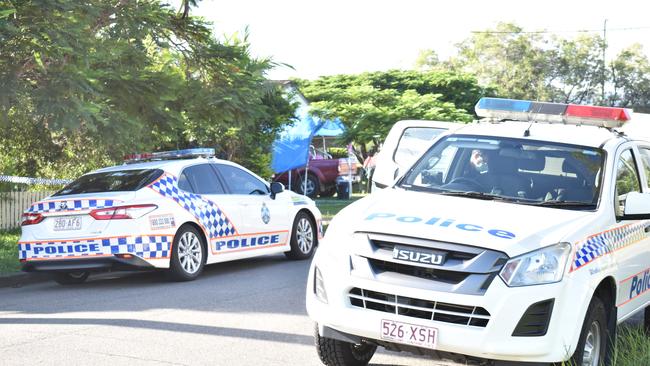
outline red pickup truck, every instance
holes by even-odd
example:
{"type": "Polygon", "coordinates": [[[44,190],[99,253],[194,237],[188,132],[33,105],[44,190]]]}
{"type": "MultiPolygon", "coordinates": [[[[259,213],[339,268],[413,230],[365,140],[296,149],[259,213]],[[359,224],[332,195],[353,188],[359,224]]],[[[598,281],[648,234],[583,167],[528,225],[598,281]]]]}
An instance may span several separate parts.
{"type": "MultiPolygon", "coordinates": [[[[337,192],[337,183],[343,181],[347,182],[349,178],[349,170],[352,169],[352,181],[357,182],[361,179],[357,172],[358,164],[355,158],[345,158],[333,159],[330,154],[314,149],[312,145],[310,149],[308,169],[306,180],[305,177],[305,166],[291,170],[291,189],[298,193],[303,194],[304,191],[307,196],[313,198],[319,195],[323,197],[331,197],[337,192]]],[[[289,177],[288,171],[275,176],[273,180],[282,183],[288,187],[289,177]]]]}

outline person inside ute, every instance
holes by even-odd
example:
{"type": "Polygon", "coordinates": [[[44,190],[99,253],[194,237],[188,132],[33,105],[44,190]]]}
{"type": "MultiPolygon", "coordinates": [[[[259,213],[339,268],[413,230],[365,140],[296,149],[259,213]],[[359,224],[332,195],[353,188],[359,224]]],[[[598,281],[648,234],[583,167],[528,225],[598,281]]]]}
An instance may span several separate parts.
{"type": "Polygon", "coordinates": [[[530,183],[519,174],[519,162],[516,153],[516,149],[506,149],[502,151],[490,151],[478,149],[473,149],[470,155],[470,170],[468,177],[481,185],[484,192],[492,194],[510,197],[526,198],[530,189],[530,183]]]}
{"type": "Polygon", "coordinates": [[[487,173],[489,160],[488,155],[483,151],[479,149],[475,149],[471,151],[470,161],[471,165],[474,169],[477,174],[482,174],[487,173]]]}

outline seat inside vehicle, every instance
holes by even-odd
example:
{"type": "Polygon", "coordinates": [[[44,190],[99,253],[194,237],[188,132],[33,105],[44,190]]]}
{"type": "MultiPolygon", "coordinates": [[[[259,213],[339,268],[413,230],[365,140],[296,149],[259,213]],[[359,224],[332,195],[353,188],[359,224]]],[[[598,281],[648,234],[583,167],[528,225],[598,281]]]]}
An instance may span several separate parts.
{"type": "Polygon", "coordinates": [[[490,171],[488,175],[488,181],[492,191],[491,193],[513,197],[528,198],[531,188],[531,180],[520,173],[520,168],[519,166],[521,159],[509,154],[509,149],[504,149],[497,154],[494,154],[490,161],[490,171]]]}
{"type": "Polygon", "coordinates": [[[593,197],[596,182],[596,175],[593,171],[588,169],[590,164],[598,164],[597,160],[593,162],[587,161],[578,161],[573,157],[565,155],[563,156],[551,153],[546,155],[537,151],[531,159],[520,159],[520,168],[521,174],[529,177],[532,183],[529,198],[545,201],[554,200],[591,202],[593,197]]]}

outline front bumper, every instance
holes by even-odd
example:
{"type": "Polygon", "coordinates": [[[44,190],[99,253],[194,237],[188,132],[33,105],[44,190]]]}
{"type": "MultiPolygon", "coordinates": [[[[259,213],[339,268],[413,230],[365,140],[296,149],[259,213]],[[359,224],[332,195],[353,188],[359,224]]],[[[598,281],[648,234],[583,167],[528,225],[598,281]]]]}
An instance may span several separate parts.
{"type": "MultiPolygon", "coordinates": [[[[380,335],[381,323],[383,319],[437,328],[439,336],[436,351],[443,354],[461,354],[481,359],[523,362],[556,362],[567,359],[573,354],[586,308],[583,299],[588,299],[587,289],[576,289],[567,281],[546,285],[515,288],[509,288],[497,277],[483,295],[467,295],[427,290],[383,283],[373,279],[357,275],[351,270],[349,259],[334,257],[321,245],[314,259],[308,280],[306,301],[308,313],[312,319],[318,323],[321,334],[327,328],[349,335],[372,341],[387,348],[406,350],[413,347],[382,341],[380,335]],[[471,307],[482,307],[491,314],[488,323],[483,327],[417,318],[352,305],[349,293],[355,288],[435,302],[471,307]],[[546,335],[530,337],[512,336],[514,329],[530,305],[553,298],[555,303],[546,335]],[[314,295],[314,267],[319,269],[322,276],[327,297],[327,304],[314,295]]],[[[421,349],[415,353],[435,354],[436,352],[421,349]]]]}

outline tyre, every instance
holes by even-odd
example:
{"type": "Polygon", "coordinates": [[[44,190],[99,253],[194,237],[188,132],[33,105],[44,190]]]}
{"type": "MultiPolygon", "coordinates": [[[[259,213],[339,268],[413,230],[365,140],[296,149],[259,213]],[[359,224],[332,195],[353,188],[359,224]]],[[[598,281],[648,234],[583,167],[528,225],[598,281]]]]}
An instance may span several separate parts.
{"type": "Polygon", "coordinates": [[[608,365],[607,355],[609,354],[608,349],[611,347],[605,306],[600,298],[594,297],[590,303],[585,317],[577,347],[569,363],[578,366],[595,366],[608,365]]]}
{"type": "Polygon", "coordinates": [[[202,236],[194,226],[184,225],[179,230],[175,236],[173,244],[168,275],[173,281],[188,281],[193,280],[199,276],[202,271],[205,264],[206,255],[205,250],[206,246],[202,236]]]}
{"type": "Polygon", "coordinates": [[[316,242],[316,229],[311,217],[304,212],[299,212],[296,216],[294,220],[290,242],[291,250],[285,253],[286,256],[291,259],[298,260],[310,258],[313,254],[316,242]]]}
{"type": "Polygon", "coordinates": [[[311,198],[315,198],[319,194],[320,190],[320,184],[318,178],[312,174],[308,174],[306,181],[304,176],[298,176],[301,178],[296,181],[295,188],[296,186],[296,192],[300,194],[304,194],[311,198]]]}
{"type": "Polygon", "coordinates": [[[318,330],[316,327],[315,338],[315,343],[318,355],[322,363],[329,366],[363,366],[367,365],[374,354],[376,350],[376,346],[364,343],[358,345],[329,338],[322,337],[318,334],[318,330]]]}
{"type": "Polygon", "coordinates": [[[80,284],[86,281],[90,273],[87,271],[75,271],[71,272],[57,272],[53,274],[54,281],[62,285],[67,285],[80,284]]]}

